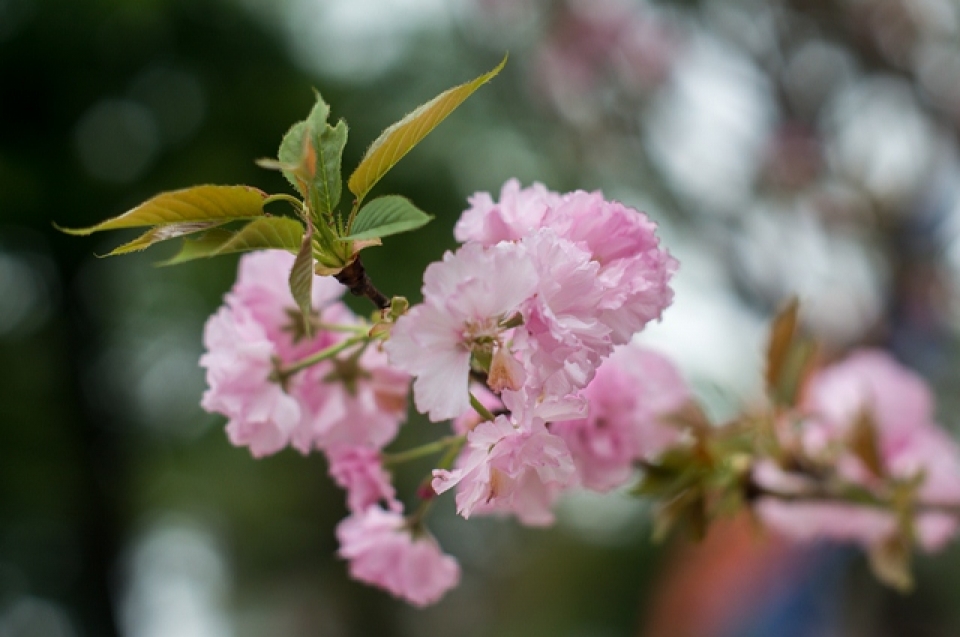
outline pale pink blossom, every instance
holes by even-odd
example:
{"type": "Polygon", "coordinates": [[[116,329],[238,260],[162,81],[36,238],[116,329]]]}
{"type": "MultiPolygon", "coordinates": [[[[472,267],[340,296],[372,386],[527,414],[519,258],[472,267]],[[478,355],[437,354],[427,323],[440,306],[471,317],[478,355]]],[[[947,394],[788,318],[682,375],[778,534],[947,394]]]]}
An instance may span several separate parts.
{"type": "Polygon", "coordinates": [[[340,544],[339,555],[349,561],[349,573],[355,579],[382,588],[399,598],[418,606],[425,606],[436,602],[450,589],[457,585],[460,575],[460,569],[455,559],[442,553],[435,539],[421,531],[415,535],[408,527],[400,512],[386,511],[373,505],[362,512],[355,512],[338,525],[336,532],[340,544]]]}
{"type": "Polygon", "coordinates": [[[301,408],[301,421],[292,436],[292,445],[303,453],[307,453],[312,449],[328,449],[338,445],[367,446],[380,449],[393,440],[406,416],[407,406],[406,398],[410,379],[408,375],[390,366],[385,355],[374,347],[368,347],[359,358],[342,355],[333,361],[325,361],[298,374],[289,391],[297,400],[301,408]]]}
{"type": "Polygon", "coordinates": [[[789,538],[799,541],[809,541],[820,539],[855,542],[868,547],[878,544],[893,536],[897,530],[897,520],[890,511],[880,508],[833,502],[787,501],[771,497],[762,497],[754,505],[754,510],[766,526],[789,538]]]}
{"type": "MultiPolygon", "coordinates": [[[[921,499],[947,503],[960,503],[960,449],[934,420],[932,394],[922,377],[896,362],[889,354],[878,350],[861,350],[814,375],[805,393],[802,408],[810,416],[804,427],[817,432],[822,440],[817,446],[825,448],[846,442],[861,414],[867,414],[875,427],[880,456],[885,471],[895,478],[908,480],[922,474],[924,478],[919,494],[921,499]]],[[[869,472],[849,453],[838,460],[846,476],[866,482],[870,480],[869,472]]]]}
{"type": "MultiPolygon", "coordinates": [[[[939,549],[957,532],[957,518],[928,507],[937,505],[960,506],[960,448],[934,421],[932,394],[921,376],[897,363],[888,353],[877,350],[862,350],[814,374],[806,387],[800,409],[803,417],[799,424],[800,450],[815,461],[834,466],[842,478],[870,489],[881,489],[884,478],[906,481],[922,478],[917,494],[917,514],[914,520],[914,530],[918,544],[927,551],[939,549]],[[874,428],[882,475],[876,475],[850,447],[855,428],[865,415],[874,428]]],[[[776,502],[765,496],[756,508],[762,520],[791,537],[819,537],[856,541],[868,547],[896,532],[896,520],[891,511],[841,503],[813,502],[776,502]]],[[[788,471],[779,476],[768,466],[762,471],[754,471],[753,478],[761,487],[787,494],[804,496],[805,487],[791,488],[788,471]]]]}
{"type": "Polygon", "coordinates": [[[589,383],[602,359],[612,352],[610,329],[600,321],[598,310],[605,292],[597,283],[599,264],[591,260],[590,254],[558,236],[549,228],[525,239],[521,244],[536,266],[538,281],[536,292],[524,303],[522,311],[524,323],[514,334],[514,345],[524,362],[531,395],[561,397],[578,391],[589,383]]]}
{"type": "Polygon", "coordinates": [[[370,506],[384,503],[392,511],[402,511],[402,506],[396,498],[396,494],[389,473],[384,469],[379,451],[370,447],[356,446],[340,446],[327,451],[330,474],[338,485],[347,491],[347,504],[350,511],[356,513],[366,511],[370,506]]]}
{"type": "Polygon", "coordinates": [[[594,310],[594,318],[606,326],[614,344],[624,344],[650,321],[659,318],[674,297],[669,282],[677,267],[677,262],[659,244],[654,223],[644,214],[618,202],[605,200],[602,193],[577,191],[561,195],[547,190],[540,183],[522,190],[517,182],[511,179],[502,189],[500,203],[494,203],[488,195],[480,193],[471,198],[471,208],[464,212],[454,232],[459,241],[476,241],[488,247],[499,242],[525,240],[549,228],[557,238],[572,242],[589,255],[589,260],[598,264],[595,284],[604,297],[594,310]]]}
{"type": "MultiPolygon", "coordinates": [[[[234,308],[242,307],[251,312],[255,319],[264,329],[277,350],[277,355],[286,361],[292,361],[325,348],[342,339],[344,335],[320,330],[313,339],[294,339],[300,328],[297,322],[302,321],[299,308],[289,289],[288,280],[295,258],[293,254],[283,250],[266,250],[247,253],[239,260],[237,280],[225,298],[227,306],[234,308]]],[[[332,277],[314,277],[311,288],[312,294],[313,320],[333,324],[354,321],[353,313],[340,300],[346,289],[332,277]]]]}
{"type": "MultiPolygon", "coordinates": [[[[470,385],[470,391],[487,410],[494,414],[503,410],[504,406],[499,396],[495,394],[485,385],[475,382],[470,385]]],[[[464,435],[470,431],[486,419],[471,408],[452,421],[452,427],[454,432],[459,435],[464,435]]]]}
{"type": "Polygon", "coordinates": [[[272,358],[275,354],[275,346],[268,338],[263,327],[250,312],[223,307],[205,324],[204,341],[208,351],[200,358],[200,365],[205,368],[208,387],[201,400],[201,406],[207,411],[220,413],[228,417],[227,432],[231,443],[238,446],[248,446],[256,458],[274,453],[287,445],[291,435],[300,420],[300,406],[271,377],[273,370],[272,358]]]}
{"type": "Polygon", "coordinates": [[[536,289],[537,279],[533,265],[524,251],[514,244],[502,244],[486,249],[477,244],[467,244],[455,253],[448,252],[442,261],[428,266],[424,278],[424,302],[412,308],[396,322],[389,340],[384,346],[392,365],[415,376],[414,395],[417,408],[435,421],[458,417],[469,408],[468,382],[473,352],[491,354],[508,346],[509,330],[502,325],[517,313],[520,306],[536,289]]]}
{"type": "Polygon", "coordinates": [[[560,195],[547,189],[543,184],[535,183],[528,188],[522,188],[518,180],[510,179],[501,188],[499,202],[494,202],[488,192],[478,192],[469,198],[470,207],[463,212],[454,229],[455,238],[461,242],[478,242],[486,246],[494,245],[502,241],[515,241],[531,234],[543,226],[544,217],[559,201],[560,195]]]}
{"type": "Polygon", "coordinates": [[[598,282],[604,289],[604,299],[598,308],[600,320],[610,329],[614,344],[624,344],[651,320],[659,319],[664,309],[672,303],[673,293],[669,285],[678,263],[660,246],[656,233],[656,225],[645,215],[616,201],[606,201],[600,192],[578,191],[565,195],[550,217],[551,226],[562,236],[586,250],[599,265],[598,282]]]}
{"type": "Polygon", "coordinates": [[[381,447],[393,439],[406,411],[405,398],[409,383],[408,375],[388,367],[385,355],[370,347],[359,356],[355,348],[289,376],[281,383],[279,370],[347,339],[347,332],[329,329],[325,325],[358,326],[360,321],[338,300],[345,288],[329,277],[313,278],[313,320],[318,328],[311,338],[304,335],[300,312],[289,291],[288,280],[294,257],[282,250],[249,253],[240,259],[238,280],[226,297],[226,304],[208,320],[204,333],[205,352],[199,363],[207,369],[208,388],[201,403],[206,410],[223,414],[228,417],[227,432],[232,444],[249,447],[256,457],[275,453],[289,444],[304,452],[340,443],[381,447]]]}
{"type": "Polygon", "coordinates": [[[604,491],[623,485],[633,474],[637,460],[652,460],[668,447],[679,442],[681,434],[677,427],[664,422],[664,418],[679,410],[690,397],[688,388],[674,365],[662,355],[633,343],[619,348],[605,361],[583,393],[588,403],[588,414],[586,418],[551,423],[550,430],[565,441],[575,462],[582,485],[593,490],[604,491]]]}
{"type": "Polygon", "coordinates": [[[559,493],[573,484],[575,473],[573,462],[562,439],[550,433],[542,422],[535,421],[525,426],[520,426],[505,416],[499,416],[493,421],[482,422],[467,434],[467,446],[453,471],[434,470],[432,485],[438,495],[457,485],[456,503],[458,512],[466,519],[474,513],[513,513],[522,523],[530,525],[550,525],[554,519],[551,508],[559,493]]]}

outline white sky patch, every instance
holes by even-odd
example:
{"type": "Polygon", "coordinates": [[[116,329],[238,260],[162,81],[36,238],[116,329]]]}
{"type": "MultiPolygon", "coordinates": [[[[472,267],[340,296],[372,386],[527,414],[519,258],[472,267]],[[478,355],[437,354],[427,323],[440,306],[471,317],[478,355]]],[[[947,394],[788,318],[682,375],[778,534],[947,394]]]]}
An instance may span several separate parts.
{"type": "Polygon", "coordinates": [[[676,364],[712,417],[722,418],[761,398],[763,394],[761,371],[768,326],[766,320],[749,311],[738,301],[722,268],[713,256],[703,251],[701,246],[674,235],[667,242],[671,253],[682,263],[672,282],[675,295],[673,304],[665,311],[661,322],[649,324],[635,339],[641,343],[665,354],[676,364]]]}
{"type": "Polygon", "coordinates": [[[748,59],[719,41],[701,35],[691,40],[691,47],[678,59],[672,85],[659,97],[646,124],[647,137],[651,152],[675,187],[693,203],[706,211],[733,212],[748,196],[773,119],[773,106],[768,85],[762,75],[748,59]]]}
{"type": "Polygon", "coordinates": [[[801,206],[789,206],[760,201],[744,217],[741,231],[734,237],[740,266],[751,286],[763,291],[764,297],[773,298],[780,294],[795,293],[800,297],[802,316],[816,335],[839,345],[853,342],[878,319],[884,304],[883,291],[887,282],[887,275],[881,255],[857,236],[831,232],[825,228],[814,212],[801,206]]]}
{"type": "Polygon", "coordinates": [[[913,195],[930,170],[935,153],[935,132],[917,105],[909,86],[899,80],[883,77],[873,77],[851,85],[839,93],[829,109],[827,138],[832,142],[828,147],[828,157],[837,172],[849,176],[879,198],[901,201],[913,195]]]}

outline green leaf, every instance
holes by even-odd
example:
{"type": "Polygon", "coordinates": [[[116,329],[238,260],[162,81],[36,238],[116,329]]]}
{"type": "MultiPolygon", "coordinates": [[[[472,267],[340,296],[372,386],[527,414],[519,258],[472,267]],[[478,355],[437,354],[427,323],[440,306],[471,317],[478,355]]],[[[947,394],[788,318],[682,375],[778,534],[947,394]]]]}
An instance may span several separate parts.
{"type": "Polygon", "coordinates": [[[266,193],[250,186],[231,186],[203,185],[181,190],[162,193],[123,214],[90,227],[76,229],[58,228],[64,232],[74,235],[88,235],[95,232],[114,229],[174,224],[178,223],[211,221],[224,222],[237,219],[254,218],[263,215],[263,202],[267,197],[266,193]]]}
{"type": "Polygon", "coordinates": [[[316,171],[316,152],[312,139],[317,131],[321,131],[326,124],[329,115],[330,109],[319,93],[315,92],[316,101],[307,118],[293,125],[283,137],[278,153],[279,167],[284,175],[303,197],[308,197],[309,185],[312,181],[316,171]]]}
{"type": "Polygon", "coordinates": [[[166,260],[156,263],[157,266],[166,266],[175,265],[197,259],[210,257],[218,254],[221,247],[235,237],[235,232],[219,228],[214,229],[195,239],[188,238],[182,242],[180,250],[172,257],[166,260]]]}
{"type": "Polygon", "coordinates": [[[348,236],[342,237],[343,240],[361,240],[378,238],[416,229],[431,221],[433,217],[419,209],[406,198],[396,195],[389,195],[372,200],[359,211],[348,236]]]}
{"type": "Polygon", "coordinates": [[[507,61],[506,55],[499,65],[489,72],[471,81],[448,90],[422,105],[396,123],[387,128],[372,144],[357,167],[348,180],[348,188],[359,200],[363,199],[370,190],[394,165],[475,91],[499,73],[507,61]]]}
{"type": "Polygon", "coordinates": [[[318,191],[318,212],[328,216],[334,212],[341,198],[342,190],[342,177],[341,173],[342,155],[347,139],[347,127],[344,121],[340,120],[335,127],[324,125],[317,144],[318,150],[316,164],[317,177],[314,183],[318,191]]]}
{"type": "Polygon", "coordinates": [[[303,197],[309,200],[311,208],[314,212],[324,217],[331,215],[340,201],[342,190],[342,177],[341,173],[342,155],[347,139],[347,125],[342,119],[335,127],[327,124],[330,108],[317,92],[315,105],[306,119],[293,125],[282,140],[278,153],[278,161],[263,160],[259,162],[262,167],[279,169],[303,197]]]}
{"type": "Polygon", "coordinates": [[[209,231],[204,236],[194,240],[188,239],[184,241],[180,251],[170,259],[157,265],[174,265],[195,259],[263,249],[282,249],[295,253],[301,248],[304,226],[298,221],[283,217],[265,217],[250,222],[237,232],[219,229],[209,231]]]}
{"type": "Polygon", "coordinates": [[[135,239],[114,249],[105,256],[113,256],[143,250],[155,244],[163,241],[209,230],[224,222],[185,222],[154,227],[135,239]]]}
{"type": "Polygon", "coordinates": [[[313,266],[312,226],[308,226],[308,230],[304,235],[288,280],[290,291],[300,310],[303,321],[304,334],[309,338],[313,333],[313,326],[310,319],[312,307],[312,285],[314,273],[313,266]]]}

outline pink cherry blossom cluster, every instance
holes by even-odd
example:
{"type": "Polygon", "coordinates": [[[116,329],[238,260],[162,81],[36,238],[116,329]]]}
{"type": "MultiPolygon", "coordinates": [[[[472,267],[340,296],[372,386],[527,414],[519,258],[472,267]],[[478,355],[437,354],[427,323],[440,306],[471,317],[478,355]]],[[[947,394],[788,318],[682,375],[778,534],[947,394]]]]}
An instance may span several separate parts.
{"type": "Polygon", "coordinates": [[[331,277],[313,278],[311,315],[305,318],[286,285],[295,257],[281,250],[244,255],[236,283],[205,328],[207,383],[201,406],[226,416],[229,441],[260,457],[288,448],[325,454],[333,480],[345,490],[348,514],[336,532],[351,576],[420,606],[436,602],[461,579],[457,560],[445,554],[423,523],[436,495],[452,490],[459,515],[511,515],[526,525],[551,525],[557,497],[573,487],[606,492],[631,482],[639,465],[647,470],[639,491],[664,498],[662,512],[679,519],[679,507],[698,508],[694,519],[713,517],[712,502],[748,502],[764,524],[794,539],[826,538],[857,542],[873,550],[898,542],[936,550],[957,533],[960,507],[960,449],[934,421],[932,395],[922,379],[879,351],[862,351],[811,375],[797,405],[772,404],[768,414],[713,427],[693,406],[687,385],[669,359],[637,345],[633,337],[672,302],[670,280],[678,264],[659,244],[654,225],[644,214],[592,192],[553,193],[538,183],[524,189],[514,180],[504,184],[497,202],[487,193],[474,194],[454,230],[462,245],[425,269],[421,303],[403,312],[406,303],[391,304],[373,325],[355,316],[340,300],[345,289],[331,277]],[[421,447],[397,452],[387,450],[405,418],[411,381],[416,408],[434,422],[451,420],[452,431],[421,447]],[[442,454],[417,493],[411,513],[396,492],[388,467],[426,454],[442,454]],[[743,448],[744,430],[766,443],[743,448]]]}
{"type": "Polygon", "coordinates": [[[796,419],[780,422],[779,438],[799,466],[785,469],[770,461],[756,463],[752,477],[757,484],[780,497],[763,496],[754,504],[761,521],[788,537],[803,540],[819,538],[856,542],[871,550],[899,534],[903,522],[891,509],[820,498],[816,480],[817,467],[829,467],[843,482],[857,486],[880,497],[890,497],[891,484],[915,489],[911,536],[925,550],[932,551],[943,547],[957,532],[957,515],[945,511],[960,504],[960,448],[934,420],[932,394],[922,378],[895,361],[889,354],[876,350],[859,350],[840,362],[816,372],[807,385],[796,419]]]}
{"type": "Polygon", "coordinates": [[[254,253],[241,258],[238,280],[206,327],[204,365],[209,387],[202,400],[203,408],[226,415],[229,439],[260,457],[290,445],[304,454],[317,449],[328,457],[331,477],[346,490],[349,515],[336,530],[352,576],[421,606],[434,602],[459,581],[459,568],[422,526],[422,512],[432,495],[421,491],[421,508],[406,517],[384,464],[384,447],[393,440],[404,417],[411,376],[417,409],[434,421],[453,420],[456,456],[433,471],[432,489],[438,494],[455,487],[458,513],[512,513],[524,524],[551,524],[553,503],[563,490],[578,486],[604,491],[627,483],[637,461],[654,456],[681,435],[658,420],[687,401],[689,392],[674,367],[661,356],[631,344],[632,336],[660,314],[673,298],[669,282],[677,264],[659,245],[654,225],[644,214],[590,192],[556,194],[537,184],[524,190],[513,180],[505,185],[496,204],[488,194],[475,194],[455,230],[462,247],[426,269],[422,302],[398,318],[381,350],[373,331],[340,301],[344,288],[327,276],[313,280],[313,335],[303,330],[304,318],[285,284],[294,258],[282,250],[254,253]]]}
{"type": "Polygon", "coordinates": [[[432,485],[439,494],[456,487],[457,510],[462,516],[494,512],[514,514],[523,524],[544,525],[553,522],[552,505],[561,491],[577,485],[603,490],[624,484],[632,474],[633,464],[647,453],[654,453],[669,434],[646,435],[660,415],[678,408],[688,397],[681,379],[669,363],[653,353],[633,349],[627,344],[649,321],[658,318],[673,298],[669,283],[677,263],[659,244],[654,225],[644,214],[595,193],[579,191],[562,195],[537,184],[524,189],[513,179],[503,186],[498,203],[485,193],[476,194],[454,229],[462,247],[426,268],[422,303],[398,319],[385,349],[394,365],[413,375],[416,407],[434,420],[461,418],[470,411],[470,378],[480,378],[501,400],[492,402],[497,418],[476,423],[466,434],[466,445],[454,468],[435,469],[432,485]],[[645,387],[666,386],[668,391],[652,400],[645,387]],[[617,345],[626,348],[611,358],[617,345]]]}
{"type": "Polygon", "coordinates": [[[270,455],[289,445],[304,453],[318,449],[327,455],[332,478],[346,490],[349,515],[338,527],[342,556],[351,561],[350,572],[357,579],[377,585],[417,605],[432,603],[459,580],[459,569],[453,558],[444,555],[430,535],[407,526],[390,478],[381,461],[381,449],[394,439],[406,414],[409,376],[389,365],[384,354],[375,347],[359,345],[285,377],[283,368],[345,342],[352,327],[365,335],[369,329],[339,300],[345,289],[331,277],[316,277],[312,283],[315,332],[310,338],[303,334],[302,318],[286,283],[295,257],[285,251],[271,251],[248,254],[241,259],[237,281],[219,311],[208,320],[203,338],[207,349],[200,362],[207,371],[208,388],[201,403],[206,410],[226,415],[229,440],[237,446],[247,446],[255,457],[270,455]]]}

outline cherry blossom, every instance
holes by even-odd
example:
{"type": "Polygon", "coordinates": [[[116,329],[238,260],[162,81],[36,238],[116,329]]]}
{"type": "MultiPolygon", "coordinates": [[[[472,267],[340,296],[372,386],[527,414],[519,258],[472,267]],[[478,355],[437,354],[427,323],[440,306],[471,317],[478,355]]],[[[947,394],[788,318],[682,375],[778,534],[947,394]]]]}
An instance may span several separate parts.
{"type": "Polygon", "coordinates": [[[542,421],[535,421],[522,427],[505,416],[499,416],[493,421],[482,422],[467,434],[467,446],[455,470],[434,470],[432,485],[438,495],[457,485],[456,503],[458,512],[467,519],[475,512],[487,513],[498,512],[515,514],[520,521],[529,525],[550,525],[554,519],[551,508],[558,494],[573,483],[575,469],[568,450],[562,439],[549,432],[542,421]]]}
{"type": "Polygon", "coordinates": [[[664,422],[663,418],[680,409],[690,397],[689,390],[673,364],[662,355],[633,343],[619,348],[605,361],[584,393],[588,403],[587,418],[551,423],[551,431],[565,440],[575,463],[582,486],[599,491],[606,491],[624,484],[634,474],[634,463],[638,460],[650,460],[681,439],[680,429],[664,422]]]}
{"type": "Polygon", "coordinates": [[[247,446],[256,457],[272,454],[290,444],[302,452],[339,444],[365,445],[380,448],[393,439],[406,413],[406,395],[410,377],[388,365],[386,356],[372,347],[349,350],[281,380],[280,369],[344,341],[349,335],[339,329],[359,326],[359,321],[339,299],[345,288],[330,277],[314,277],[313,291],[315,334],[308,338],[301,327],[303,319],[286,283],[295,257],[284,251],[272,250],[247,254],[240,260],[238,280],[226,297],[224,306],[208,320],[204,334],[206,350],[199,363],[207,369],[208,388],[201,403],[206,410],[228,416],[227,432],[232,444],[247,446]]]}
{"type": "Polygon", "coordinates": [[[398,597],[418,606],[425,606],[436,602],[459,582],[460,570],[455,559],[442,553],[435,539],[422,532],[413,534],[400,513],[372,506],[345,519],[338,526],[336,532],[340,544],[339,555],[349,561],[349,573],[354,579],[383,588],[398,597]]]}
{"type": "Polygon", "coordinates": [[[518,312],[521,303],[534,293],[537,282],[534,266],[523,250],[512,244],[501,244],[485,250],[477,244],[467,244],[455,253],[448,252],[442,261],[428,266],[424,278],[424,302],[412,308],[396,322],[389,341],[383,346],[394,366],[415,376],[414,395],[417,408],[435,421],[458,417],[469,408],[468,382],[472,355],[492,355],[508,346],[509,329],[503,325],[518,312]]]}

